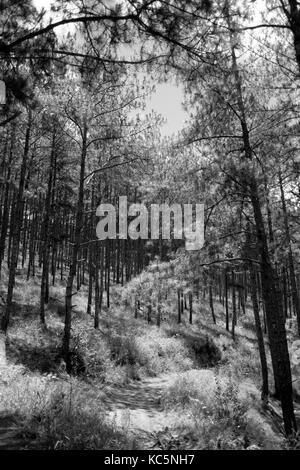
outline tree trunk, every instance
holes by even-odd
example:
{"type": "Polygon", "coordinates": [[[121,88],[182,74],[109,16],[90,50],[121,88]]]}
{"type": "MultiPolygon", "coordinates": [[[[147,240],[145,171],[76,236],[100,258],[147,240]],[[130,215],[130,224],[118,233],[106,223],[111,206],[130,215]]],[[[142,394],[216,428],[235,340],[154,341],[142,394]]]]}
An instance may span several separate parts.
{"type": "Polygon", "coordinates": [[[77,207],[75,231],[75,237],[72,251],[70,268],[67,280],[65,302],[65,323],[62,347],[63,358],[65,359],[67,372],[71,372],[70,344],[71,334],[72,299],[72,295],[73,285],[77,269],[77,259],[81,241],[82,221],[83,217],[84,187],[85,166],[87,149],[87,127],[85,123],[83,127],[82,146],[81,157],[79,190],[77,207]]]}
{"type": "Polygon", "coordinates": [[[20,238],[22,226],[23,214],[23,197],[29,150],[29,146],[30,140],[32,119],[31,118],[31,111],[29,110],[28,120],[25,137],[25,142],[20,174],[20,178],[16,202],[16,207],[13,213],[14,218],[12,226],[12,245],[9,272],[8,288],[6,302],[6,308],[1,320],[1,330],[6,334],[9,322],[12,306],[12,300],[15,281],[16,270],[18,261],[20,238]]]}
{"type": "MultiPolygon", "coordinates": [[[[87,311],[87,315],[91,315],[92,300],[93,288],[93,271],[94,273],[93,264],[93,260],[94,248],[92,243],[89,243],[89,247],[88,251],[89,255],[89,266],[88,275],[89,273],[88,282],[88,292],[87,311]]],[[[95,268],[99,270],[99,262],[98,264],[95,268]]],[[[98,283],[99,281],[99,272],[98,274],[98,283]]],[[[98,256],[97,252],[96,254],[96,258],[98,256]]],[[[96,293],[96,286],[95,288],[95,295],[96,293]]],[[[96,301],[95,304],[96,306],[96,301]]]]}
{"type": "Polygon", "coordinates": [[[289,11],[282,1],[282,8],[287,18],[289,26],[291,30],[293,35],[295,54],[297,64],[300,72],[300,12],[298,8],[298,0],[287,0],[290,7],[290,11],[289,11]]]}
{"type": "Polygon", "coordinates": [[[149,325],[151,323],[151,319],[152,307],[150,303],[147,308],[147,319],[149,325]]]}
{"type": "Polygon", "coordinates": [[[298,292],[295,273],[293,255],[291,245],[291,241],[289,225],[284,192],[281,173],[279,170],[279,182],[281,194],[281,199],[284,219],[285,231],[287,245],[288,251],[288,259],[290,279],[291,289],[291,294],[293,303],[294,311],[297,317],[298,335],[300,338],[300,305],[298,292]]]}
{"type": "Polygon", "coordinates": [[[233,270],[232,271],[231,275],[232,277],[232,338],[235,339],[235,328],[237,321],[236,302],[235,282],[235,274],[233,270]]]}
{"type": "MultiPolygon", "coordinates": [[[[99,262],[99,255],[97,245],[96,248],[96,254],[95,259],[96,257],[95,276],[95,292],[94,301],[95,305],[94,318],[94,328],[97,329],[99,328],[99,318],[100,298],[100,293],[99,272],[99,267],[100,269],[99,262]]],[[[102,249],[101,245],[100,247],[100,251],[102,249]]],[[[101,275],[102,277],[102,273],[101,271],[101,275]]]]}
{"type": "Polygon", "coordinates": [[[43,225],[44,238],[43,261],[42,276],[41,280],[40,303],[40,321],[42,325],[45,325],[45,304],[48,300],[47,291],[47,287],[49,280],[49,269],[50,247],[50,238],[49,234],[50,228],[51,206],[52,195],[53,179],[54,169],[56,156],[55,149],[55,136],[56,132],[54,127],[52,138],[52,144],[50,160],[48,185],[45,203],[45,213],[43,225]]]}
{"type": "Polygon", "coordinates": [[[229,331],[229,314],[228,297],[228,275],[226,270],[225,273],[225,305],[226,323],[226,330],[229,331]]]}
{"type": "Polygon", "coordinates": [[[11,176],[11,169],[13,156],[15,135],[15,126],[13,126],[11,133],[11,140],[8,160],[7,165],[7,172],[6,177],[4,198],[2,219],[1,223],[0,246],[0,274],[1,272],[1,267],[4,256],[5,248],[5,244],[7,233],[9,218],[9,205],[10,199],[9,197],[11,188],[11,184],[10,180],[11,176]]]}
{"type": "Polygon", "coordinates": [[[179,325],[181,322],[181,293],[180,289],[177,290],[178,304],[178,321],[177,321],[179,325]]]}
{"type": "Polygon", "coordinates": [[[159,328],[161,324],[161,296],[159,292],[157,299],[157,307],[156,324],[159,328]]]}
{"type": "MultiPolygon", "coordinates": [[[[254,215],[259,253],[260,253],[261,263],[262,294],[265,303],[266,319],[275,384],[280,397],[284,424],[286,434],[290,435],[297,427],[294,413],[293,400],[292,381],[290,363],[282,304],[282,298],[275,273],[270,260],[267,240],[259,198],[259,194],[255,175],[251,165],[249,165],[247,176],[247,185],[249,189],[254,215]]],[[[242,132],[245,153],[244,162],[252,162],[253,155],[246,118],[240,74],[238,69],[235,51],[236,44],[232,32],[233,30],[228,13],[228,24],[230,31],[232,62],[232,70],[234,74],[240,123],[242,132]]]]}
{"type": "Polygon", "coordinates": [[[260,320],[259,309],[257,294],[256,273],[253,266],[251,264],[250,269],[251,293],[253,308],[254,317],[255,321],[256,332],[260,357],[262,376],[262,399],[265,400],[267,399],[269,393],[268,382],[268,369],[265,349],[263,333],[260,320]]]}
{"type": "Polygon", "coordinates": [[[193,295],[191,291],[189,294],[189,323],[192,324],[193,322],[193,295]]]}
{"type": "Polygon", "coordinates": [[[216,319],[214,310],[213,297],[212,286],[210,282],[209,287],[209,301],[212,317],[214,325],[215,323],[216,325],[216,319]]]}

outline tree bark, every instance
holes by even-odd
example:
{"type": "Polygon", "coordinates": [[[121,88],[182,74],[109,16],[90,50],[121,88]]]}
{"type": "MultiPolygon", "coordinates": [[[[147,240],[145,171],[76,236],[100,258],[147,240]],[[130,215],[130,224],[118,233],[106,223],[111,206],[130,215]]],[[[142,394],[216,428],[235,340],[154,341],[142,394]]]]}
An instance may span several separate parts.
{"type": "Polygon", "coordinates": [[[45,304],[48,300],[47,291],[47,286],[49,278],[48,274],[49,272],[50,244],[50,233],[49,235],[50,228],[51,206],[52,195],[53,179],[54,169],[56,156],[55,149],[55,143],[56,133],[55,128],[53,128],[52,143],[50,160],[49,171],[49,176],[48,185],[45,203],[45,212],[43,226],[44,239],[43,260],[40,297],[40,321],[42,325],[45,325],[45,304]]]}
{"type": "Polygon", "coordinates": [[[225,306],[226,324],[226,330],[229,331],[229,314],[228,297],[228,275],[226,269],[225,272],[225,306]]]}
{"type": "Polygon", "coordinates": [[[235,286],[235,274],[233,270],[232,271],[231,275],[232,279],[232,329],[231,334],[232,332],[232,338],[235,339],[235,328],[237,321],[236,303],[235,286]]]}
{"type": "Polygon", "coordinates": [[[12,306],[12,300],[15,281],[16,270],[18,261],[20,239],[23,219],[23,197],[29,150],[29,145],[30,141],[32,120],[31,110],[29,110],[28,117],[28,121],[26,129],[24,149],[21,166],[20,177],[15,210],[13,214],[14,218],[12,225],[12,245],[9,272],[8,288],[6,302],[6,308],[1,320],[1,330],[6,334],[9,323],[12,306]]]}
{"type": "Polygon", "coordinates": [[[6,177],[4,198],[2,219],[1,223],[0,246],[0,274],[1,272],[1,267],[4,256],[5,248],[5,244],[7,233],[9,218],[9,203],[10,197],[9,199],[11,184],[10,180],[11,176],[11,169],[13,157],[15,136],[15,126],[13,126],[11,132],[10,147],[8,160],[7,165],[7,172],[6,177]]]}
{"type": "MultiPolygon", "coordinates": [[[[293,400],[292,381],[290,363],[282,304],[282,298],[277,277],[270,260],[267,240],[261,208],[256,178],[251,165],[249,165],[247,176],[247,185],[249,189],[250,196],[253,209],[259,251],[261,260],[262,293],[265,304],[266,316],[266,320],[268,331],[271,356],[275,383],[281,402],[285,431],[287,435],[292,434],[297,428],[294,411],[293,400]]],[[[252,162],[253,155],[246,118],[240,74],[238,69],[235,51],[236,44],[232,34],[233,29],[230,20],[229,12],[227,10],[228,16],[228,24],[230,31],[232,63],[232,70],[234,74],[239,115],[244,145],[244,161],[252,162]]]]}
{"type": "Polygon", "coordinates": [[[78,199],[76,215],[75,236],[74,242],[72,250],[71,261],[69,272],[67,280],[65,302],[65,323],[62,347],[63,358],[65,359],[67,372],[71,372],[72,364],[71,365],[70,350],[71,326],[73,285],[77,270],[77,259],[80,247],[83,215],[84,195],[84,186],[85,166],[87,150],[87,126],[85,122],[83,128],[80,173],[80,177],[78,199]]]}
{"type": "Polygon", "coordinates": [[[177,289],[177,293],[178,307],[178,318],[177,323],[180,324],[181,322],[181,293],[180,289],[177,289]]]}
{"type": "Polygon", "coordinates": [[[253,266],[251,264],[250,269],[251,293],[252,301],[256,332],[258,343],[259,352],[261,365],[262,377],[262,399],[266,400],[269,394],[268,381],[268,369],[265,349],[263,333],[261,325],[257,295],[256,273],[253,266]]]}
{"type": "Polygon", "coordinates": [[[193,322],[193,296],[192,292],[189,292],[189,323],[192,324],[193,322]]]}
{"type": "Polygon", "coordinates": [[[210,282],[209,287],[209,301],[212,317],[214,325],[215,323],[216,325],[216,319],[214,310],[213,297],[212,286],[210,282]]]}
{"type": "Polygon", "coordinates": [[[283,213],[285,230],[286,240],[288,252],[288,259],[290,278],[291,290],[291,294],[293,303],[294,311],[297,317],[298,335],[300,338],[300,304],[295,273],[293,255],[291,245],[291,241],[289,225],[286,204],[285,196],[283,186],[281,172],[279,171],[278,175],[281,194],[281,198],[283,213]]]}

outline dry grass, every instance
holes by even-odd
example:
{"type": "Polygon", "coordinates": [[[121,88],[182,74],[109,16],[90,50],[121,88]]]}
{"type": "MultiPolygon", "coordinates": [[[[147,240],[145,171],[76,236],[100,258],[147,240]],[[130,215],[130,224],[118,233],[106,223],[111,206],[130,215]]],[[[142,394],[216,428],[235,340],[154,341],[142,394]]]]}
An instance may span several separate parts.
{"type": "Polygon", "coordinates": [[[178,428],[189,432],[197,442],[197,448],[204,449],[244,449],[253,446],[262,449],[277,449],[283,446],[283,439],[273,430],[271,425],[259,406],[260,400],[260,393],[253,383],[239,383],[236,378],[231,375],[226,376],[211,370],[191,370],[179,376],[175,383],[166,391],[163,400],[165,409],[178,414],[178,428]]]}
{"type": "MultiPolygon", "coordinates": [[[[177,426],[181,433],[189,433],[197,443],[197,448],[212,449],[242,449],[254,444],[260,448],[278,448],[282,444],[259,409],[260,395],[259,388],[261,383],[259,358],[253,325],[252,312],[247,308],[246,314],[239,316],[235,342],[225,328],[224,310],[221,304],[215,303],[217,325],[212,322],[211,314],[206,301],[194,299],[194,325],[188,325],[188,311],[184,313],[181,326],[177,324],[177,302],[175,285],[167,285],[168,296],[162,303],[163,322],[160,328],[146,323],[145,312],[139,312],[139,319],[134,319],[134,304],[127,301],[138,286],[137,280],[115,292],[113,304],[109,311],[103,306],[100,321],[100,330],[93,329],[93,318],[86,315],[86,286],[75,296],[72,329],[72,348],[84,362],[86,372],[80,377],[67,378],[59,371],[63,321],[55,312],[64,297],[63,283],[50,288],[50,301],[46,314],[47,330],[41,329],[38,321],[39,277],[28,282],[18,278],[15,292],[16,308],[9,334],[10,339],[8,350],[10,360],[21,365],[8,368],[9,372],[0,387],[0,396],[6,409],[10,412],[21,416],[24,435],[31,437],[43,448],[77,449],[82,448],[129,448],[135,444],[124,437],[124,432],[105,420],[99,392],[99,384],[120,385],[149,376],[154,376],[164,373],[178,373],[178,379],[166,392],[162,400],[165,409],[177,416],[177,426]]],[[[151,273],[144,282],[150,297],[157,294],[151,287],[151,273]]],[[[295,328],[291,325],[290,336],[295,328]]]]}
{"type": "Polygon", "coordinates": [[[9,366],[0,375],[0,394],[1,408],[8,415],[17,416],[19,434],[24,440],[24,446],[42,449],[64,449],[68,450],[91,449],[129,449],[135,446],[134,441],[129,437],[126,429],[116,429],[112,422],[107,422],[104,415],[104,409],[93,388],[88,388],[85,384],[74,378],[63,379],[51,374],[44,375],[28,373],[23,366],[9,366]]]}

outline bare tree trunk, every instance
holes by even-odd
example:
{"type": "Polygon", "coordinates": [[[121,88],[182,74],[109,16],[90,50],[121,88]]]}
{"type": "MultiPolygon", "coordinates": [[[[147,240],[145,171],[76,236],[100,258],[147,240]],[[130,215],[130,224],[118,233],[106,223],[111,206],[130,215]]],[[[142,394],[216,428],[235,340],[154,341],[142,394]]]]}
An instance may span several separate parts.
{"type": "Polygon", "coordinates": [[[6,177],[4,199],[3,208],[3,212],[1,224],[0,245],[0,274],[1,272],[1,267],[4,256],[5,248],[5,244],[7,233],[9,218],[9,196],[11,185],[10,179],[11,177],[11,168],[13,156],[14,149],[15,131],[15,125],[13,125],[11,133],[11,138],[9,154],[7,165],[7,172],[6,177]]]}
{"type": "MultiPolygon", "coordinates": [[[[282,298],[277,277],[270,260],[267,240],[261,208],[256,178],[251,166],[249,165],[247,176],[247,185],[249,189],[254,215],[259,253],[261,258],[262,295],[265,303],[266,317],[274,377],[276,388],[280,396],[284,425],[286,434],[289,435],[297,429],[293,404],[293,400],[292,381],[290,363],[282,304],[282,298]]],[[[228,26],[230,30],[232,62],[232,70],[234,75],[241,128],[243,139],[245,156],[244,161],[252,162],[253,155],[246,118],[240,74],[238,69],[235,51],[236,43],[233,36],[233,30],[230,20],[227,2],[227,8],[228,26]]]]}
{"type": "Polygon", "coordinates": [[[235,279],[235,274],[233,270],[232,271],[231,275],[232,277],[232,338],[235,339],[235,327],[237,322],[236,304],[235,279]]]}
{"type": "Polygon", "coordinates": [[[49,268],[50,246],[50,239],[49,232],[50,228],[51,206],[53,183],[53,178],[56,155],[55,152],[55,140],[56,132],[54,127],[53,129],[52,142],[50,162],[49,171],[49,176],[48,185],[45,203],[45,212],[43,225],[44,239],[43,261],[42,276],[41,281],[40,304],[40,321],[42,325],[45,325],[45,303],[48,301],[47,290],[49,268]]]}
{"type": "Polygon", "coordinates": [[[23,197],[29,150],[29,146],[30,140],[32,119],[31,118],[31,110],[29,110],[27,127],[26,129],[24,149],[21,167],[19,184],[14,215],[15,220],[13,221],[12,228],[13,232],[12,237],[12,246],[10,263],[9,274],[8,287],[5,312],[1,320],[1,330],[6,334],[9,322],[12,306],[12,300],[15,281],[16,270],[18,261],[20,238],[22,226],[23,212],[23,197]]]}
{"type": "MultiPolygon", "coordinates": [[[[89,255],[89,259],[88,264],[89,262],[88,276],[89,274],[88,283],[88,292],[87,311],[87,315],[91,315],[92,300],[93,292],[93,271],[94,273],[93,264],[93,257],[94,251],[92,242],[91,244],[90,242],[88,251],[89,255]]],[[[99,262],[98,264],[95,268],[99,270],[99,262]]],[[[99,272],[98,274],[98,283],[99,281],[99,272]]],[[[95,287],[95,296],[96,294],[96,285],[95,287]]],[[[98,255],[96,251],[96,259],[98,255]]],[[[96,301],[95,304],[96,306],[96,301]]]]}
{"type": "Polygon", "coordinates": [[[288,251],[288,258],[290,278],[291,292],[294,310],[297,318],[298,334],[300,338],[300,304],[297,286],[294,265],[293,255],[291,245],[291,241],[289,225],[286,204],[282,180],[281,172],[279,171],[278,175],[281,194],[281,198],[284,220],[286,240],[288,251]]]}
{"type": "MultiPolygon", "coordinates": [[[[99,272],[99,267],[100,269],[99,262],[99,251],[97,245],[96,248],[96,253],[95,260],[96,264],[95,269],[95,293],[94,300],[95,304],[94,319],[94,328],[97,329],[99,328],[99,318],[100,298],[100,293],[99,272]]],[[[100,249],[102,250],[102,248],[100,245],[100,249]]],[[[102,275],[102,270],[101,272],[101,277],[102,275]]]]}
{"type": "Polygon", "coordinates": [[[107,308],[111,307],[110,306],[110,279],[111,269],[110,271],[111,263],[110,265],[111,260],[111,256],[110,252],[111,246],[110,241],[108,238],[106,241],[106,252],[105,250],[106,258],[105,262],[106,266],[106,292],[107,302],[106,300],[107,308]]]}
{"type": "Polygon", "coordinates": [[[151,322],[152,307],[150,303],[147,308],[147,319],[149,325],[151,322]]]}
{"type": "Polygon", "coordinates": [[[226,321],[226,330],[229,331],[229,314],[228,297],[228,275],[226,270],[225,273],[225,303],[226,321]]]}
{"type": "Polygon", "coordinates": [[[268,230],[269,234],[269,238],[270,244],[273,244],[274,242],[274,233],[273,229],[272,216],[270,202],[269,197],[268,184],[267,177],[264,171],[264,182],[265,194],[267,210],[268,230]]]}
{"type": "Polygon", "coordinates": [[[63,356],[65,360],[67,372],[71,372],[70,344],[71,334],[71,326],[73,285],[77,269],[77,259],[81,241],[81,237],[83,213],[84,191],[84,185],[85,167],[87,148],[87,126],[85,123],[83,127],[81,159],[79,191],[76,216],[75,235],[71,259],[71,263],[67,280],[65,302],[65,323],[62,347],[63,356]]]}
{"type": "Polygon", "coordinates": [[[283,0],[281,3],[283,11],[287,17],[288,23],[293,35],[294,43],[295,55],[298,67],[300,72],[300,11],[298,7],[298,0],[287,0],[290,8],[289,12],[287,6],[283,0]]]}
{"type": "Polygon", "coordinates": [[[193,296],[192,292],[189,292],[189,323],[192,324],[193,322],[193,296]]]}
{"type": "Polygon", "coordinates": [[[161,297],[160,293],[158,293],[157,300],[157,307],[156,324],[159,328],[161,324],[161,297]]]}
{"type": "Polygon", "coordinates": [[[181,322],[181,290],[179,289],[177,289],[178,306],[178,319],[177,321],[179,325],[181,322]]]}
{"type": "Polygon", "coordinates": [[[257,294],[256,273],[253,267],[254,266],[250,266],[251,293],[252,298],[253,310],[255,322],[256,332],[260,357],[262,376],[262,399],[265,400],[268,396],[269,392],[268,383],[268,369],[265,349],[263,333],[260,320],[258,300],[257,299],[257,294]]]}
{"type": "Polygon", "coordinates": [[[216,319],[214,310],[213,297],[212,286],[210,282],[209,287],[209,301],[212,317],[214,325],[215,323],[216,325],[216,319]]]}

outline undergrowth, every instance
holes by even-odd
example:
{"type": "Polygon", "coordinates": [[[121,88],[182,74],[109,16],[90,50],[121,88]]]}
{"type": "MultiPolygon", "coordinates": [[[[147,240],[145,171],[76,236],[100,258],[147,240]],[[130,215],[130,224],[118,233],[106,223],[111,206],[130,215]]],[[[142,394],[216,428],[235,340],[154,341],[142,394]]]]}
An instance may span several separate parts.
{"type": "Polygon", "coordinates": [[[0,375],[0,397],[1,407],[7,415],[17,416],[18,428],[18,435],[24,439],[24,448],[73,450],[88,449],[128,449],[136,447],[134,441],[128,437],[127,429],[117,429],[113,422],[106,420],[101,402],[93,392],[77,379],[61,380],[57,376],[49,375],[29,374],[23,366],[10,366],[0,375]]]}
{"type": "Polygon", "coordinates": [[[163,301],[162,310],[163,315],[161,329],[153,323],[148,324],[142,311],[138,312],[138,319],[134,318],[134,310],[127,297],[135,287],[135,283],[126,287],[125,296],[118,291],[113,308],[102,308],[99,331],[93,328],[93,318],[85,314],[86,304],[86,293],[84,289],[73,298],[77,309],[73,312],[71,349],[76,365],[73,377],[68,376],[62,366],[61,349],[63,322],[56,310],[64,294],[64,286],[51,287],[51,301],[46,312],[47,330],[40,327],[37,310],[30,305],[38,305],[38,290],[33,279],[26,286],[18,280],[16,287],[16,297],[18,306],[13,314],[7,344],[8,360],[15,365],[7,368],[5,377],[1,375],[0,390],[1,406],[9,413],[18,417],[20,431],[28,445],[48,449],[129,449],[136,445],[126,429],[117,428],[113,422],[107,421],[100,396],[99,386],[121,386],[131,381],[166,373],[178,373],[178,378],[162,396],[162,404],[167,412],[177,414],[176,425],[180,431],[191,435],[198,448],[209,449],[246,449],[256,446],[260,448],[279,448],[282,443],[259,408],[261,383],[259,357],[253,331],[249,326],[253,320],[249,312],[239,318],[235,342],[224,328],[224,314],[221,304],[216,304],[215,310],[217,323],[213,324],[209,309],[202,298],[195,306],[193,325],[188,325],[188,311],[182,315],[182,324],[177,324],[176,303],[169,297],[163,301]]]}

